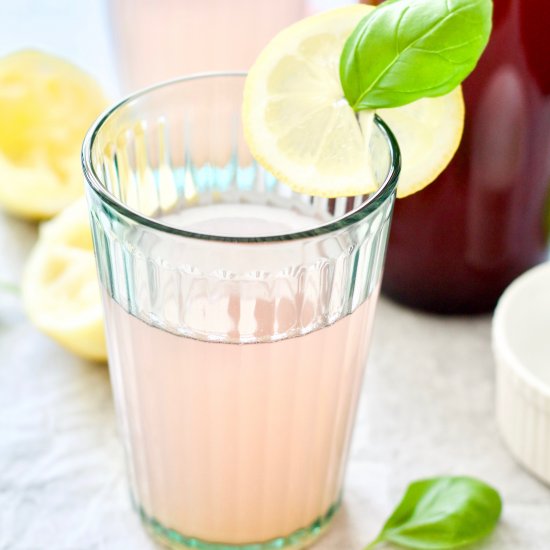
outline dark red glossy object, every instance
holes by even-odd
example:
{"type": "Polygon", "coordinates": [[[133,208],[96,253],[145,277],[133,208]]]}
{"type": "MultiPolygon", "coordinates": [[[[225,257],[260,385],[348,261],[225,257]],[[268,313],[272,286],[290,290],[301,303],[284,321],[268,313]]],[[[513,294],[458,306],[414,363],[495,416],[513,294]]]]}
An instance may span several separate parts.
{"type": "Polygon", "coordinates": [[[546,0],[494,0],[494,29],[489,45],[475,71],[463,84],[467,110],[465,132],[460,149],[451,164],[439,179],[422,192],[397,202],[389,246],[383,290],[389,296],[407,305],[439,313],[474,313],[490,311],[507,285],[517,276],[546,257],[547,245],[544,223],[544,211],[550,184],[550,2],[546,0]]]}

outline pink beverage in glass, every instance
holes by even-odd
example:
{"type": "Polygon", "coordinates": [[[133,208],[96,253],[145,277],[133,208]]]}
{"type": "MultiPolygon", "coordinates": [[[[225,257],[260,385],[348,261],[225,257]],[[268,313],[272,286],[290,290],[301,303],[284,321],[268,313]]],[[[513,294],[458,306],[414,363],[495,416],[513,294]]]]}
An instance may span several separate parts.
{"type": "Polygon", "coordinates": [[[111,33],[117,67],[123,91],[128,92],[164,80],[188,74],[217,70],[244,70],[249,68],[261,50],[277,32],[306,15],[307,0],[109,0],[106,4],[109,15],[111,33]]]}
{"type": "Polygon", "coordinates": [[[397,180],[400,153],[384,123],[378,120],[369,146],[380,188],[373,196],[327,199],[294,193],[253,161],[243,139],[240,118],[244,75],[221,74],[180,79],[137,94],[113,108],[88,134],[83,151],[96,255],[104,301],[111,377],[134,504],[149,532],[164,545],[209,550],[266,550],[309,547],[324,530],[341,503],[343,478],[379,288],[397,180]]]}
{"type": "Polygon", "coordinates": [[[473,313],[491,310],[505,287],[520,274],[546,257],[548,228],[544,218],[550,219],[550,42],[547,37],[550,18],[550,3],[546,0],[494,0],[494,34],[477,68],[463,85],[466,104],[465,134],[457,155],[439,179],[423,191],[396,204],[383,285],[386,294],[405,304],[440,313],[473,313]]]}
{"type": "MultiPolygon", "coordinates": [[[[332,512],[339,501],[345,463],[342,458],[346,453],[368,349],[376,292],[351,314],[325,327],[294,338],[246,344],[212,342],[175,335],[155,327],[129,314],[104,292],[111,364],[118,373],[114,392],[127,393],[122,407],[130,425],[142,425],[143,429],[129,434],[129,446],[143,451],[135,454],[132,473],[142,510],[179,533],[191,533],[195,538],[237,544],[248,541],[268,541],[311,525],[332,512]]],[[[222,206],[212,211],[208,206],[192,213],[193,223],[177,223],[178,227],[221,234],[262,235],[287,233],[319,222],[279,208],[222,206]]],[[[294,321],[293,306],[277,307],[277,300],[246,300],[230,295],[210,305],[210,326],[227,316],[236,340],[243,306],[253,312],[251,330],[259,339],[277,327],[290,327],[294,321]]],[[[202,316],[202,307],[189,314],[202,316]]],[[[200,325],[201,318],[190,321],[200,325]]]]}

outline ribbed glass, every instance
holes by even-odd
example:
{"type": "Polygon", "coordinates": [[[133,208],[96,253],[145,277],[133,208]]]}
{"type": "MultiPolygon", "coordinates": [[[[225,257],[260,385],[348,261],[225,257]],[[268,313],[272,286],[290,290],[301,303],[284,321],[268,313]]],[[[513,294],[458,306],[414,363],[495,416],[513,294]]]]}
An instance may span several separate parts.
{"type": "Polygon", "coordinates": [[[369,147],[381,187],[373,196],[325,199],[295,193],[255,163],[243,140],[240,121],[243,75],[229,74],[192,77],[160,85],[121,102],[100,119],[86,137],[83,154],[97,263],[104,299],[111,377],[134,503],[150,533],[170,547],[256,550],[306,547],[319,535],[339,506],[344,471],[383,264],[399,166],[399,153],[391,134],[379,119],[369,147]]]}

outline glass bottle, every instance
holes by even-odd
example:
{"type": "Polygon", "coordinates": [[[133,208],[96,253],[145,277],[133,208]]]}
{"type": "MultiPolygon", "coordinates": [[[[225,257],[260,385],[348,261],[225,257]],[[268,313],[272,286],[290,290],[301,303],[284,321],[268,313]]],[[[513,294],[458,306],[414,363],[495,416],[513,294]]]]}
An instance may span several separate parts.
{"type": "Polygon", "coordinates": [[[387,295],[407,305],[439,313],[474,313],[490,311],[507,285],[522,272],[545,259],[548,252],[544,219],[550,181],[550,43],[547,34],[547,24],[550,19],[550,4],[544,0],[494,0],[494,27],[489,45],[476,69],[463,85],[466,107],[465,133],[457,155],[439,179],[420,193],[397,202],[389,246],[383,289],[387,295]]]}

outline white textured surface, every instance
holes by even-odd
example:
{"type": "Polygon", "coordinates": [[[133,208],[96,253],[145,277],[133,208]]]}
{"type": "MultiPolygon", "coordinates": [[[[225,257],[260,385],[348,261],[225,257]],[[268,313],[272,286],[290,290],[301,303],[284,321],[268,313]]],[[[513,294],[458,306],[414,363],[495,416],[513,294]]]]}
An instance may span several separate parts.
{"type": "MultiPolygon", "coordinates": [[[[488,318],[448,320],[417,314],[384,301],[379,306],[374,342],[347,481],[345,505],[327,536],[316,546],[316,550],[360,550],[375,533],[411,479],[448,473],[476,475],[498,487],[506,501],[503,521],[495,535],[476,550],[548,550],[550,546],[550,490],[521,470],[507,453],[499,439],[493,415],[494,368],[490,347],[490,324],[488,318]]],[[[114,417],[106,368],[77,360],[37,333],[27,322],[16,297],[0,295],[0,550],[152,550],[154,546],[143,533],[127,499],[121,451],[116,438],[114,417]]],[[[106,47],[97,0],[29,1],[0,3],[0,53],[25,45],[41,45],[70,56],[96,74],[103,75],[112,90],[111,68],[105,59],[106,47]]],[[[35,228],[0,214],[0,279],[17,280],[22,263],[35,237],[35,228]]]]}

